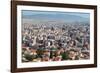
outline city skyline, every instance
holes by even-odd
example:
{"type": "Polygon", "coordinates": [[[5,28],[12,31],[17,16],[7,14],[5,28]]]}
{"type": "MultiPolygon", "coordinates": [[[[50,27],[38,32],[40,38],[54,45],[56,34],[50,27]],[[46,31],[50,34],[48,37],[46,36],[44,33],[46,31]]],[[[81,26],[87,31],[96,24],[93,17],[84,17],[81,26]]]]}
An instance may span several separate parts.
{"type": "Polygon", "coordinates": [[[89,14],[80,13],[60,12],[36,11],[22,11],[22,62],[43,62],[56,61],[73,60],[83,60],[90,59],[90,26],[89,28],[90,23],[88,22],[90,18],[88,18],[89,16],[89,14]],[[87,18],[84,18],[85,17],[87,18]],[[69,22],[71,23],[68,23],[69,22]]]}

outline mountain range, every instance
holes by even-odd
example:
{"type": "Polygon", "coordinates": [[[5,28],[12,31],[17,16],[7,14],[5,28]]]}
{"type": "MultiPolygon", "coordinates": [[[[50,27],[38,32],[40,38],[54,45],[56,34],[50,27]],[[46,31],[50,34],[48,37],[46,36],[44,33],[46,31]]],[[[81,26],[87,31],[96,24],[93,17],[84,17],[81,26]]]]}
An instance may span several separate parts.
{"type": "Polygon", "coordinates": [[[76,15],[72,15],[68,14],[64,15],[66,14],[36,14],[34,15],[22,15],[22,18],[25,19],[32,19],[38,21],[58,21],[71,22],[89,22],[90,19],[88,18],[83,17],[76,15]]]}

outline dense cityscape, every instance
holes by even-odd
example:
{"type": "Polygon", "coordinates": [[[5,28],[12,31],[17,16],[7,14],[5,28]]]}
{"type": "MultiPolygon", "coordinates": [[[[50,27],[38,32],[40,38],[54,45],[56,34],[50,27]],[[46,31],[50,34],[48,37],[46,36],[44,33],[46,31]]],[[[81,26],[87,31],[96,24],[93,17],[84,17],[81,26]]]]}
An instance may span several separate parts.
{"type": "Polygon", "coordinates": [[[63,22],[50,21],[46,22],[42,22],[38,24],[34,23],[23,23],[22,26],[22,62],[37,62],[52,61],[56,61],[73,60],[86,60],[90,58],[90,27],[89,25],[91,24],[84,22],[75,22],[71,23],[63,22]]]}

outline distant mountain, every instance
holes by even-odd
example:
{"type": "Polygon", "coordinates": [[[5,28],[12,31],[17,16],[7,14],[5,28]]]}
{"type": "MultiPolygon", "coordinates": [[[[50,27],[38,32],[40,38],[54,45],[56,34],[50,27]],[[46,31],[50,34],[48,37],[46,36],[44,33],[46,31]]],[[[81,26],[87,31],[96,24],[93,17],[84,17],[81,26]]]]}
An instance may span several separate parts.
{"type": "Polygon", "coordinates": [[[45,21],[58,21],[71,22],[89,22],[89,18],[85,18],[80,16],[74,15],[73,15],[65,14],[67,15],[63,14],[37,14],[33,15],[23,15],[22,18],[25,19],[31,19],[36,20],[40,21],[38,20],[45,21]]]}

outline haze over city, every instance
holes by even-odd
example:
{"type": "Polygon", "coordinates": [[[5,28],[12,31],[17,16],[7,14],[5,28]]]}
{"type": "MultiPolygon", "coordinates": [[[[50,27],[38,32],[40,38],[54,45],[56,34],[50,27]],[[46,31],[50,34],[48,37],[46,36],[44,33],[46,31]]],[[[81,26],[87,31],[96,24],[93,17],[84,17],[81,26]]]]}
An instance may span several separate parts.
{"type": "Polygon", "coordinates": [[[47,11],[37,11],[31,10],[33,11],[26,10],[22,10],[22,62],[36,62],[53,61],[76,60],[85,60],[90,59],[90,14],[88,13],[65,12],[47,11]]]}

